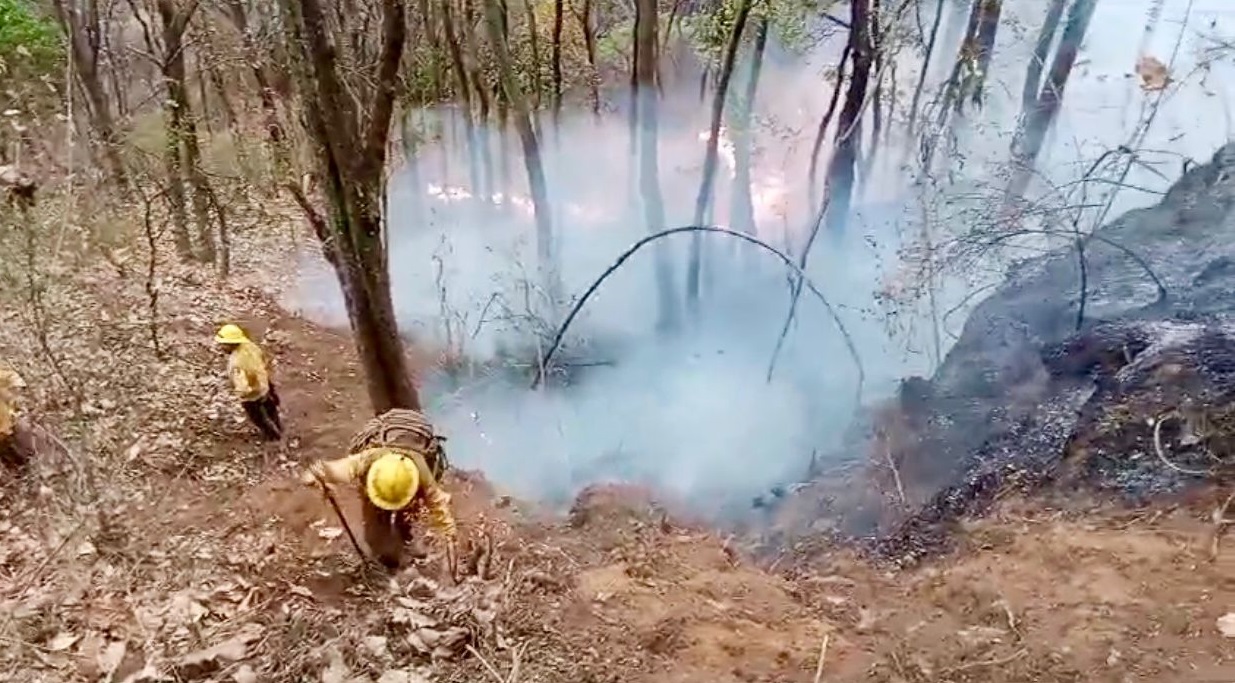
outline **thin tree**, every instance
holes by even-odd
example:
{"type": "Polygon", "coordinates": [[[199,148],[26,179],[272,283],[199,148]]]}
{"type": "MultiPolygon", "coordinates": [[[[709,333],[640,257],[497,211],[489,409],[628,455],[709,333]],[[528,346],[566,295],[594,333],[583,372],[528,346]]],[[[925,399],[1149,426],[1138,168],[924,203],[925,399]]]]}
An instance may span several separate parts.
{"type": "Polygon", "coordinates": [[[100,23],[100,14],[92,1],[88,1],[84,10],[72,0],[53,0],[53,7],[59,24],[69,44],[71,58],[76,79],[86,94],[88,115],[94,133],[95,143],[93,148],[101,157],[113,183],[127,193],[129,186],[128,174],[119,152],[119,136],[111,101],[104,87],[100,70],[102,43],[107,28],[100,23]]]}
{"type": "MultiPolygon", "coordinates": [[[[720,132],[728,90],[736,57],[752,5],[752,0],[741,0],[726,49],[712,106],[710,126],[706,147],[700,187],[696,197],[693,225],[703,225],[711,202],[719,156],[718,149],[720,132]]],[[[698,313],[702,251],[702,233],[693,233],[691,239],[687,278],[687,309],[693,315],[698,313]]]]}
{"type": "MultiPolygon", "coordinates": [[[[635,0],[636,9],[634,93],[637,112],[638,138],[638,179],[646,229],[653,234],[662,231],[665,226],[665,213],[659,179],[658,154],[659,119],[656,79],[658,59],[657,50],[658,8],[656,0],[635,0]]],[[[669,254],[659,243],[655,253],[655,268],[658,298],[658,329],[668,332],[678,326],[677,300],[669,254]]]]}
{"type": "Polygon", "coordinates": [[[465,140],[469,161],[469,178],[474,192],[481,192],[480,157],[478,150],[477,137],[473,116],[471,79],[464,61],[463,49],[455,28],[452,10],[452,0],[440,0],[439,4],[441,12],[443,28],[451,63],[457,80],[458,94],[462,107],[462,114],[465,131],[465,140]]]}
{"type": "Polygon", "coordinates": [[[1032,108],[1022,114],[1022,123],[1012,142],[1012,155],[1016,170],[1010,182],[1005,196],[1009,200],[1022,196],[1030,181],[1034,164],[1039,154],[1047,133],[1059,110],[1067,83],[1096,6],[1096,0],[1077,0],[1070,10],[1067,21],[1046,80],[1035,99],[1032,108]]]}
{"type": "Polygon", "coordinates": [[[556,305],[560,292],[558,268],[555,260],[552,209],[549,200],[539,141],[532,123],[530,108],[516,78],[511,64],[507,37],[503,29],[503,20],[500,0],[486,0],[485,6],[488,29],[503,93],[510,103],[516,131],[520,139],[534,210],[537,233],[537,249],[543,283],[552,303],[556,305]]]}
{"type": "Polygon", "coordinates": [[[752,118],[768,38],[769,18],[765,16],[760,19],[756,32],[752,56],[744,88],[733,110],[732,140],[734,147],[734,190],[731,197],[730,212],[732,227],[738,231],[753,235],[757,233],[751,192],[752,118]]]}
{"type": "Polygon", "coordinates": [[[397,91],[400,63],[407,37],[406,11],[402,0],[381,0],[381,43],[376,63],[347,79],[354,70],[342,68],[338,53],[348,43],[332,33],[319,0],[281,0],[295,72],[300,83],[302,112],[312,141],[316,168],[327,197],[328,216],[321,216],[302,193],[293,189],[321,241],[324,255],[333,267],[340,283],[374,414],[394,408],[420,409],[420,400],[412,380],[394,312],[382,213],[387,147],[397,91]]]}
{"type": "Polygon", "coordinates": [[[552,54],[553,120],[556,141],[559,132],[562,102],[562,43],[564,0],[554,0],[554,17],[552,31],[552,54]]]}
{"type": "Polygon", "coordinates": [[[856,171],[861,135],[861,118],[872,71],[874,47],[871,42],[870,25],[870,0],[852,0],[851,10],[849,46],[853,70],[845,96],[845,101],[839,116],[835,140],[835,149],[829,165],[828,179],[831,200],[827,209],[825,225],[830,233],[837,234],[842,230],[848,218],[856,177],[856,171]]]}

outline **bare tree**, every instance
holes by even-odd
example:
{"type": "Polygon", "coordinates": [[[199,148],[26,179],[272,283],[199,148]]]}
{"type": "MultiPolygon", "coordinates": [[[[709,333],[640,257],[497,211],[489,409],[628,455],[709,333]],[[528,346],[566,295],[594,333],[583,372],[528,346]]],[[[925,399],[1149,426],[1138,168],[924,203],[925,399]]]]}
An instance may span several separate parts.
{"type": "Polygon", "coordinates": [[[100,19],[99,9],[93,0],[85,0],[79,5],[73,0],[52,0],[57,19],[68,41],[75,75],[86,95],[88,104],[88,116],[95,134],[95,150],[101,157],[112,180],[126,192],[129,184],[128,175],[119,152],[119,137],[111,100],[104,87],[100,67],[100,59],[107,28],[100,19]]]}
{"type": "Polygon", "coordinates": [[[575,11],[576,17],[583,35],[586,56],[591,73],[589,75],[589,85],[591,94],[593,115],[599,117],[600,107],[600,101],[599,88],[600,76],[597,64],[596,37],[595,29],[592,23],[592,11],[593,5],[592,0],[583,0],[582,9],[575,11]]]}
{"type": "Polygon", "coordinates": [[[732,140],[734,148],[734,188],[731,198],[730,212],[732,227],[737,230],[752,235],[756,233],[753,199],[751,193],[752,136],[751,131],[753,112],[768,38],[769,18],[765,16],[760,19],[756,32],[751,60],[743,90],[734,108],[732,140]]]}
{"type": "MultiPolygon", "coordinates": [[[[712,106],[709,134],[707,141],[701,181],[694,208],[693,225],[703,225],[711,202],[716,172],[719,158],[718,149],[721,125],[730,82],[736,57],[753,0],[741,0],[726,49],[712,106]]],[[[697,314],[700,291],[700,279],[702,256],[702,233],[692,233],[687,276],[687,308],[693,314],[697,314]]]]}
{"type": "Polygon", "coordinates": [[[440,0],[443,28],[451,63],[457,79],[458,95],[462,106],[466,143],[469,159],[469,177],[474,191],[481,191],[480,162],[475,125],[473,119],[473,111],[471,89],[471,79],[464,61],[463,49],[454,25],[452,9],[452,0],[440,0]]]}
{"type": "Polygon", "coordinates": [[[840,113],[835,140],[836,146],[829,166],[828,179],[831,201],[826,214],[826,228],[833,233],[839,233],[847,220],[856,178],[856,171],[861,135],[861,117],[872,70],[874,46],[871,41],[870,26],[870,0],[854,0],[851,4],[849,47],[853,69],[845,96],[845,101],[840,113]]]}
{"type": "Polygon", "coordinates": [[[1069,77],[1096,6],[1096,0],[1077,0],[1069,12],[1067,21],[1045,83],[1041,87],[1030,109],[1022,113],[1022,122],[1013,140],[1012,155],[1016,169],[1005,196],[1010,200],[1021,196],[1027,187],[1032,173],[1032,169],[1050,127],[1058,112],[1069,77]]]}
{"type": "MultiPolygon", "coordinates": [[[[665,228],[665,213],[659,180],[658,157],[658,101],[656,89],[657,58],[657,33],[659,18],[656,0],[636,0],[634,93],[637,112],[639,164],[638,179],[646,226],[649,232],[658,233],[665,228]]],[[[658,243],[655,255],[655,266],[658,296],[658,328],[663,331],[672,330],[678,326],[677,301],[669,253],[658,243]]]]}
{"type": "Polygon", "coordinates": [[[490,40],[494,51],[502,89],[511,105],[513,122],[521,142],[529,186],[532,196],[537,232],[537,249],[543,281],[551,301],[555,304],[560,293],[558,269],[555,261],[552,213],[543,166],[539,141],[533,126],[529,106],[515,76],[510,60],[509,49],[503,27],[500,0],[486,0],[486,16],[490,40]]]}
{"type": "Polygon", "coordinates": [[[322,244],[324,255],[334,268],[342,290],[373,410],[377,415],[392,408],[420,409],[420,400],[412,380],[394,312],[382,212],[389,133],[397,92],[399,67],[407,37],[406,11],[402,0],[381,0],[381,38],[376,61],[365,69],[363,55],[345,53],[349,67],[345,69],[339,54],[348,43],[332,32],[319,0],[281,0],[290,40],[294,68],[301,85],[301,108],[313,143],[317,174],[321,177],[328,200],[329,220],[316,211],[294,184],[290,189],[304,208],[322,244]]]}

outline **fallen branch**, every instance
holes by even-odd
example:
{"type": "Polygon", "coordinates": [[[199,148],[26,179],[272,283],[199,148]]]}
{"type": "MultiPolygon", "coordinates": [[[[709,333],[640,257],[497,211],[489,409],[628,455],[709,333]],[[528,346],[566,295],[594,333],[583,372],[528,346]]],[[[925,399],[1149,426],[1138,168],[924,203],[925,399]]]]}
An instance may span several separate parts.
{"type": "Polygon", "coordinates": [[[825,661],[831,635],[826,633],[821,643],[820,651],[818,656],[817,665],[813,681],[815,683],[820,683],[822,676],[825,661]]]}
{"type": "Polygon", "coordinates": [[[780,250],[750,235],[725,228],[710,226],[684,226],[660,231],[640,239],[619,256],[586,290],[576,302],[557,330],[551,344],[543,356],[531,386],[535,390],[543,379],[545,371],[559,347],[570,325],[588,300],[605,280],[620,268],[631,256],[649,243],[677,233],[696,232],[707,232],[728,235],[756,246],[774,255],[800,278],[802,282],[822,303],[835,323],[843,338],[858,372],[857,399],[860,404],[865,375],[859,352],[850,334],[834,308],[822,292],[798,265],[780,250]]]}

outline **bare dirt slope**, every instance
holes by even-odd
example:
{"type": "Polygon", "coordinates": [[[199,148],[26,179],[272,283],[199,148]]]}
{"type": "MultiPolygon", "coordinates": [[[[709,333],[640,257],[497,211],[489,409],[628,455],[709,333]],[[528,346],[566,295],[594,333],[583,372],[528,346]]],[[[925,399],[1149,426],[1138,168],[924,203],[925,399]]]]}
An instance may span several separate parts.
{"type": "MultiPolygon", "coordinates": [[[[667,516],[643,491],[614,487],[589,490],[565,519],[504,498],[477,474],[461,473],[450,478],[466,533],[493,541],[476,545],[481,575],[456,588],[438,582],[436,555],[394,578],[364,573],[321,496],[292,482],[297,462],[339,455],[351,431],[367,417],[367,403],[347,337],[268,310],[269,329],[258,327],[279,359],[278,378],[291,438],[286,446],[259,446],[232,410],[218,415],[206,468],[144,470],[145,483],[157,498],[135,498],[130,507],[99,510],[75,527],[56,526],[44,496],[9,481],[0,511],[0,631],[5,646],[0,680],[420,681],[673,682],[786,681],[1235,681],[1235,647],[1219,632],[1218,619],[1235,608],[1235,539],[1211,560],[1213,492],[1175,505],[1138,511],[1093,507],[1054,511],[1030,501],[1003,501],[993,515],[963,529],[958,551],[911,571],[882,570],[840,548],[807,565],[788,550],[771,568],[748,559],[741,542],[667,516]]],[[[208,338],[211,321],[189,322],[180,334],[208,338]]],[[[186,440],[204,439],[199,422],[186,422],[186,440]]],[[[203,356],[199,371],[207,378],[217,360],[203,356]]]]}

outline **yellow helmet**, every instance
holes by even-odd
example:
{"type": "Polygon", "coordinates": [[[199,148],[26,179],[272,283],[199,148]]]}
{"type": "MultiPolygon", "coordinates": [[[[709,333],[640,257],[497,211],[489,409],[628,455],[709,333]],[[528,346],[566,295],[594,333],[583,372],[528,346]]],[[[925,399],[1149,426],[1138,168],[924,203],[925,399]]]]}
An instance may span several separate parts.
{"type": "Polygon", "coordinates": [[[392,511],[402,509],[410,503],[419,486],[420,475],[415,463],[409,458],[391,451],[387,451],[371,464],[366,477],[366,493],[372,503],[383,510],[392,511]]]}
{"type": "Polygon", "coordinates": [[[215,337],[215,342],[221,344],[240,344],[249,340],[240,327],[234,324],[226,324],[219,329],[215,337]]]}

